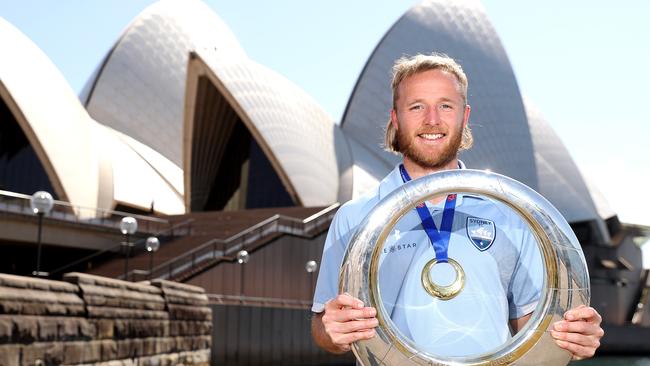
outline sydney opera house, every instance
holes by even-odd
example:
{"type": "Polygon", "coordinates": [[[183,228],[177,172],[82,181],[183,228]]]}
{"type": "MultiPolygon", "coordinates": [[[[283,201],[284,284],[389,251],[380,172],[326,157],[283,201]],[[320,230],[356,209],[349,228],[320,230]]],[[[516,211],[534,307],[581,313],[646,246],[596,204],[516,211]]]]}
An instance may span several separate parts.
{"type": "MultiPolygon", "coordinates": [[[[13,51],[0,57],[0,245],[16,254],[0,259],[0,272],[27,274],[33,269],[37,221],[29,209],[29,195],[43,189],[55,196],[55,208],[43,221],[43,268],[54,278],[71,269],[128,279],[165,278],[205,287],[214,310],[213,361],[228,364],[253,364],[262,359],[284,360],[288,364],[316,364],[325,357],[308,339],[308,310],[315,277],[310,261],[318,263],[327,228],[338,205],[373,188],[399,161],[399,157],[383,150],[381,143],[390,105],[390,69],[394,60],[405,54],[443,52],[460,61],[470,80],[469,96],[475,145],[460,156],[468,167],[493,171],[519,180],[546,197],[567,218],[583,247],[591,275],[592,304],[602,312],[608,330],[633,338],[650,325],[647,307],[649,282],[635,238],[648,234],[646,228],[622,224],[592,183],[585,180],[560,139],[531,101],[523,96],[501,42],[479,1],[425,0],[402,15],[386,33],[367,60],[340,118],[329,116],[317,102],[285,77],[249,58],[225,23],[201,1],[160,1],[148,7],[131,22],[99,64],[78,97],[48,57],[20,31],[0,17],[0,46],[13,51]],[[127,274],[123,270],[119,223],[124,214],[136,217],[140,223],[127,274]],[[163,244],[153,258],[144,249],[143,240],[155,234],[163,244]],[[247,330],[236,330],[239,338],[229,337],[243,322],[247,330]],[[245,249],[249,255],[243,261],[236,255],[245,249]]],[[[332,358],[332,363],[346,363],[349,359],[332,358]]],[[[621,350],[613,343],[603,349],[621,350]]]]}

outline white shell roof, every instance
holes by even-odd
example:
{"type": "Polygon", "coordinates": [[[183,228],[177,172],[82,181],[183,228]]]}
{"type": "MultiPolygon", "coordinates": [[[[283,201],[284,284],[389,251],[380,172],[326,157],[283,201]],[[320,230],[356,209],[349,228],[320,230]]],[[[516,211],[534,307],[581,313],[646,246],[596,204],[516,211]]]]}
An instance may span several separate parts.
{"type": "Polygon", "coordinates": [[[133,138],[156,150],[179,167],[182,167],[182,124],[188,54],[192,50],[205,49],[216,50],[238,57],[245,55],[234,35],[218,16],[205,4],[197,0],[163,0],[150,5],[132,21],[86,86],[82,98],[90,115],[96,120],[133,138]]]}
{"type": "Polygon", "coordinates": [[[159,1],[143,11],[127,28],[107,57],[95,77],[86,87],[86,106],[91,116],[102,123],[127,135],[163,155],[178,167],[183,169],[183,126],[188,57],[191,51],[201,56],[239,105],[262,138],[261,144],[269,148],[280,167],[280,175],[288,179],[291,190],[296,192],[300,204],[308,206],[330,204],[338,200],[339,180],[338,166],[350,157],[343,136],[331,119],[315,101],[299,88],[285,78],[271,70],[248,59],[233,34],[209,7],[197,0],[173,1],[159,1]],[[344,151],[336,155],[335,146],[344,151]]]}
{"type": "Polygon", "coordinates": [[[43,52],[28,38],[0,17],[0,47],[6,51],[0,58],[0,86],[2,97],[8,105],[38,156],[59,198],[81,206],[95,207],[98,202],[99,175],[98,156],[93,143],[93,123],[71,88],[60,72],[43,52]]]}
{"type": "MultiPolygon", "coordinates": [[[[11,110],[37,154],[59,198],[79,207],[110,209],[120,203],[146,209],[155,201],[157,211],[170,214],[185,212],[182,197],[182,172],[158,153],[107,127],[100,125],[90,117],[60,72],[40,49],[24,35],[0,17],[0,46],[13,50],[0,57],[0,94],[11,110]],[[25,66],[25,60],[29,60],[29,67],[25,66]]],[[[92,211],[78,210],[79,216],[93,216],[92,211]]]]}
{"type": "Polygon", "coordinates": [[[357,82],[342,122],[342,128],[349,137],[354,159],[355,174],[353,180],[355,196],[361,194],[385,175],[402,158],[382,150],[384,128],[392,105],[390,81],[393,62],[401,56],[435,52],[445,53],[460,62],[469,79],[468,101],[472,108],[470,123],[474,137],[474,147],[460,156],[469,168],[486,169],[509,176],[526,184],[548,198],[570,222],[598,219],[599,215],[584,180],[565,147],[550,127],[532,107],[526,110],[516,80],[504,49],[481,4],[476,0],[425,0],[407,11],[390,29],[373,52],[357,82]]]}
{"type": "Polygon", "coordinates": [[[577,166],[559,137],[543,117],[541,113],[530,100],[524,97],[524,102],[534,146],[536,164],[539,186],[537,191],[548,199],[563,215],[569,222],[585,221],[599,218],[598,211],[592,199],[589,188],[582,176],[577,166]]]}
{"type": "Polygon", "coordinates": [[[303,206],[319,206],[328,205],[338,200],[339,186],[339,168],[350,164],[350,155],[341,132],[322,108],[308,95],[294,84],[274,71],[247,58],[212,50],[198,50],[197,54],[218,80],[215,84],[222,94],[226,94],[228,99],[242,119],[248,123],[253,135],[261,138],[260,144],[268,148],[271,153],[271,159],[277,164],[281,174],[289,181],[289,189],[294,192],[303,206]]]}
{"type": "Polygon", "coordinates": [[[447,54],[461,63],[469,79],[469,103],[472,107],[470,122],[475,138],[474,148],[460,155],[468,167],[491,170],[512,177],[536,189],[537,181],[532,142],[516,80],[505,52],[480,3],[474,0],[431,0],[422,2],[408,10],[389,30],[373,52],[359,78],[349,102],[342,123],[342,129],[350,136],[370,151],[392,165],[399,161],[400,157],[382,151],[383,132],[391,107],[391,70],[394,60],[402,56],[420,53],[442,52],[447,54]]]}
{"type": "Polygon", "coordinates": [[[603,220],[606,220],[616,216],[616,213],[611,206],[600,190],[595,184],[589,177],[585,177],[585,182],[588,188],[589,188],[590,194],[598,213],[603,220]]]}

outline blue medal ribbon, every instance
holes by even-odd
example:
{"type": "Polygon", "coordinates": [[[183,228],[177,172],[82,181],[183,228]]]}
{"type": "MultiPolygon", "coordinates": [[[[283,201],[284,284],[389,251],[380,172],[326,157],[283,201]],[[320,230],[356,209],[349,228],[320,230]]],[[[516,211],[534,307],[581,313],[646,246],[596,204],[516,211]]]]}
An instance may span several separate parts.
{"type": "MultiPolygon", "coordinates": [[[[449,194],[446,199],[442,218],[440,231],[438,230],[432,217],[424,201],[415,207],[421,220],[423,228],[429,238],[435,252],[437,261],[444,263],[448,263],[448,247],[450,239],[456,202],[456,194],[449,194]]],[[[403,182],[405,183],[411,180],[403,164],[399,164],[400,172],[403,182]]]]}

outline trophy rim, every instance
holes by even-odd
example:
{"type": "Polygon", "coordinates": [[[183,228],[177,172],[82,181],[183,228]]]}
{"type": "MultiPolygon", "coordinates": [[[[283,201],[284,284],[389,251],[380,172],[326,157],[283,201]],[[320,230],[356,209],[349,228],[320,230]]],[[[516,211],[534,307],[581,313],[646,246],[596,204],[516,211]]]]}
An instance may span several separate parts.
{"type": "MultiPolygon", "coordinates": [[[[555,305],[564,302],[559,290],[565,290],[560,284],[567,284],[566,290],[575,289],[570,278],[561,278],[569,273],[559,268],[567,259],[558,254],[561,248],[572,248],[579,251],[581,260],[567,265],[587,274],[586,264],[580,245],[565,219],[544,197],[522,183],[499,174],[476,170],[463,169],[439,172],[408,182],[387,196],[370,211],[350,241],[341,269],[339,289],[352,295],[368,295],[362,301],[377,309],[378,324],[376,337],[381,342],[361,341],[353,343],[353,352],[361,362],[365,359],[363,355],[369,350],[386,357],[394,348],[413,364],[456,365],[479,365],[526,364],[527,355],[543,342],[548,349],[548,341],[541,341],[552,325],[555,305]],[[544,286],[536,309],[524,328],[509,340],[495,350],[488,353],[464,357],[441,357],[419,349],[412,340],[403,336],[391,326],[392,321],[385,310],[379,293],[378,282],[378,271],[381,249],[392,229],[401,218],[418,204],[435,196],[449,193],[478,194],[500,202],[514,210],[530,228],[535,238],[545,266],[544,286]],[[369,270],[353,272],[346,264],[358,260],[369,265],[369,270]],[[360,292],[360,284],[368,285],[367,293],[360,292]],[[377,239],[370,243],[368,237],[377,239]]],[[[559,358],[568,363],[570,356],[569,352],[556,346],[555,359],[559,358]]],[[[588,297],[583,303],[588,304],[588,297]]],[[[570,301],[572,306],[578,305],[570,301]]]]}

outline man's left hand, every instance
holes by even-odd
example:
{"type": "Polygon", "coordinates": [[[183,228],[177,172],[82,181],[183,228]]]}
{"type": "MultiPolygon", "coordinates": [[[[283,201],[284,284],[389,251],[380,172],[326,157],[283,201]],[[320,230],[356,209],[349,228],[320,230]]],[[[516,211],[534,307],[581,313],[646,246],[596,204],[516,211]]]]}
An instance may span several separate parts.
{"type": "Polygon", "coordinates": [[[602,318],[595,309],[583,305],[565,312],[564,319],[555,323],[551,335],[555,340],[558,346],[567,350],[573,354],[572,360],[578,360],[588,358],[593,356],[596,350],[600,345],[600,340],[603,336],[604,332],[600,325],[602,318]]]}

